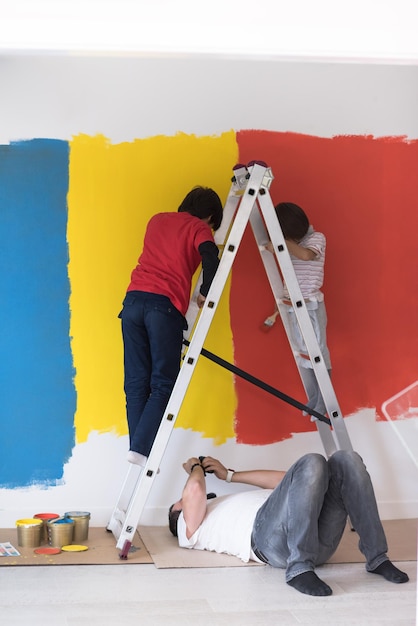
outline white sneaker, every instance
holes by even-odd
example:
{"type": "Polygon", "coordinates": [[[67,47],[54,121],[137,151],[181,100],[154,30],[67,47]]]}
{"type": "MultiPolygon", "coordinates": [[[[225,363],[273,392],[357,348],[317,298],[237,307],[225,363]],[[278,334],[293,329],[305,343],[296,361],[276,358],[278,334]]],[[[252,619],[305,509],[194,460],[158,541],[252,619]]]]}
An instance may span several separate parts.
{"type": "MultiPolygon", "coordinates": [[[[130,450],[128,453],[127,457],[127,461],[131,463],[139,466],[143,468],[146,464],[148,459],[149,458],[135,451],[130,450]]],[[[161,469],[157,469],[157,474],[159,474],[161,469]]]]}
{"type": "Polygon", "coordinates": [[[145,456],[135,451],[130,450],[128,453],[127,458],[128,462],[144,467],[145,467],[148,457],[145,456]]]}

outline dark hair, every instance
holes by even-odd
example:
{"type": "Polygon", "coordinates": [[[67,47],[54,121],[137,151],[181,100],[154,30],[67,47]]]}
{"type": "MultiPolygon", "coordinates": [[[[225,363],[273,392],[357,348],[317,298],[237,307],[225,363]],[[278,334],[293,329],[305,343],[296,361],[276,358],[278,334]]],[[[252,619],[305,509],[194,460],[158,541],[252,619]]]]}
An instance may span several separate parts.
{"type": "Polygon", "coordinates": [[[173,511],[173,508],[174,504],[172,504],[169,509],[168,517],[169,523],[169,528],[172,534],[176,537],[178,536],[177,529],[177,524],[179,516],[181,512],[181,509],[173,511]]]}
{"type": "Polygon", "coordinates": [[[309,219],[301,207],[296,204],[289,202],[281,202],[275,206],[275,211],[284,235],[285,239],[289,239],[299,241],[306,235],[309,227],[309,219]]]}
{"type": "MultiPolygon", "coordinates": [[[[172,504],[169,509],[168,516],[169,524],[169,528],[172,534],[176,537],[178,536],[177,527],[178,520],[179,516],[183,509],[173,511],[174,504],[172,504]]],[[[208,500],[218,497],[215,493],[211,492],[206,494],[207,500],[208,500]]]]}
{"type": "Polygon", "coordinates": [[[217,193],[211,188],[200,186],[196,186],[189,192],[183,200],[178,209],[178,212],[186,212],[201,219],[210,218],[210,226],[216,231],[221,225],[223,214],[223,209],[221,201],[217,193]]]}

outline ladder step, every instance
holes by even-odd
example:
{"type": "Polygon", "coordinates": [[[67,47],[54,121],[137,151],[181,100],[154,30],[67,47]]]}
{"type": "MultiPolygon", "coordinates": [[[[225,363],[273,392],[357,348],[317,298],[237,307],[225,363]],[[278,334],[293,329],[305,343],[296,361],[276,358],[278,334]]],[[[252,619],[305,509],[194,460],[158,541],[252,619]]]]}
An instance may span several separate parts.
{"type": "Polygon", "coordinates": [[[116,538],[119,538],[126,516],[127,511],[136,491],[143,468],[137,465],[129,463],[128,469],[122,488],[108,524],[107,529],[112,532],[116,538]]]}
{"type": "Polygon", "coordinates": [[[121,533],[123,522],[123,520],[118,520],[114,514],[106,527],[108,531],[112,532],[116,539],[118,539],[121,533]]]}

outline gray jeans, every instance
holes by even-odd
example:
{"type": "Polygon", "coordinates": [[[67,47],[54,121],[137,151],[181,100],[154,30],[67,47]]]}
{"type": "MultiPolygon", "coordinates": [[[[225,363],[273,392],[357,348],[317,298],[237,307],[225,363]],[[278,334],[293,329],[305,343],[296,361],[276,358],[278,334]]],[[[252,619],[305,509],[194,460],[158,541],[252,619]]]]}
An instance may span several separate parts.
{"type": "MultiPolygon", "coordinates": [[[[324,362],[329,374],[331,375],[331,363],[329,350],[327,346],[326,330],[327,322],[327,315],[324,302],[306,302],[307,309],[324,362]]],[[[308,407],[313,409],[322,414],[326,414],[326,407],[314,372],[310,360],[305,359],[298,355],[296,361],[306,392],[308,398],[306,404],[308,407]]],[[[306,346],[293,308],[288,306],[288,312],[289,330],[291,338],[292,347],[300,354],[307,354],[306,346]]]]}
{"type": "Polygon", "coordinates": [[[313,571],[315,567],[327,561],[337,549],[346,525],[348,515],[360,538],[359,548],[366,558],[366,570],[373,570],[387,559],[387,542],[379,516],[374,492],[370,477],[361,458],[356,452],[339,450],[327,461],[322,455],[314,453],[306,454],[294,464],[257,513],[252,534],[253,544],[272,567],[286,568],[286,582],[305,571],[313,571]]]}

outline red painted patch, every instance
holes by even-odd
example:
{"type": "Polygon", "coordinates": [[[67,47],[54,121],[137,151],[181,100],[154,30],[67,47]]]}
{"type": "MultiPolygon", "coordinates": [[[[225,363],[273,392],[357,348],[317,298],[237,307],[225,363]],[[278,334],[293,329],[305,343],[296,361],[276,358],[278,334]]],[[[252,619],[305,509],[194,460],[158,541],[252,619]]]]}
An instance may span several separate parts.
{"type": "MultiPolygon", "coordinates": [[[[347,415],[363,407],[376,407],[378,411],[385,400],[414,381],[418,370],[417,324],[418,316],[417,280],[418,184],[418,141],[408,141],[402,138],[376,138],[364,136],[342,136],[328,139],[295,134],[260,131],[244,131],[237,134],[240,163],[260,158],[271,166],[275,179],[270,190],[273,202],[292,201],[302,206],[316,229],[327,235],[327,250],[324,291],[328,316],[328,339],[333,365],[333,383],[343,414],[347,415]]],[[[274,311],[274,302],[252,234],[248,228],[234,264],[231,291],[231,313],[236,365],[304,403],[305,394],[279,317],[270,331],[263,330],[263,320],[274,311]]],[[[238,378],[236,384],[238,403],[236,418],[237,441],[244,443],[266,444],[285,439],[295,433],[316,429],[299,411],[238,378]]]]}

